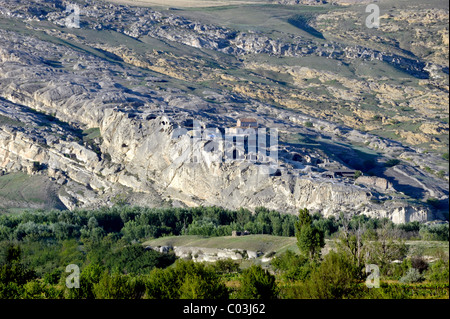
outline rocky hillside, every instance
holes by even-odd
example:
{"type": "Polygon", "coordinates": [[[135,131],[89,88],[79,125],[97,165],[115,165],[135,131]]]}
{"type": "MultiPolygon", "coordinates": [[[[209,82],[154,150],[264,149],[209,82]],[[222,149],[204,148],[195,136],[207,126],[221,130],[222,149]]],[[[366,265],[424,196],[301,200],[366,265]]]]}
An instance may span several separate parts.
{"type": "MultiPolygon", "coordinates": [[[[183,206],[216,205],[231,208],[263,206],[292,214],[304,207],[326,214],[357,213],[390,218],[396,222],[442,218],[448,206],[448,158],[441,156],[448,145],[448,113],[448,65],[441,57],[445,50],[426,55],[406,54],[397,48],[388,51],[384,39],[382,46],[351,45],[320,24],[346,12],[331,6],[307,23],[324,37],[305,32],[266,32],[216,25],[178,13],[100,2],[76,1],[81,9],[79,28],[67,28],[66,1],[0,1],[0,166],[2,174],[20,171],[32,175],[48,176],[57,188],[60,201],[69,209],[125,203],[154,206],[173,205],[183,206]],[[258,158],[253,159],[247,137],[240,143],[225,138],[241,118],[255,118],[259,127],[258,158]],[[362,64],[380,68],[388,73],[364,74],[362,64]]],[[[295,14],[285,21],[285,29],[300,25],[295,14]]],[[[435,25],[448,19],[448,15],[433,15],[435,25]]]]}

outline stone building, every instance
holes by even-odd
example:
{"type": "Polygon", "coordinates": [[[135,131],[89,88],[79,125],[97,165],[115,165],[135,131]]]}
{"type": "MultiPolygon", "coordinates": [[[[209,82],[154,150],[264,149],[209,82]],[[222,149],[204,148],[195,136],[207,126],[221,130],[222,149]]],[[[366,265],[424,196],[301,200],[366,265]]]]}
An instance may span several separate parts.
{"type": "Polygon", "coordinates": [[[242,118],[237,120],[237,127],[240,128],[258,128],[258,124],[256,119],[254,118],[242,118]]]}

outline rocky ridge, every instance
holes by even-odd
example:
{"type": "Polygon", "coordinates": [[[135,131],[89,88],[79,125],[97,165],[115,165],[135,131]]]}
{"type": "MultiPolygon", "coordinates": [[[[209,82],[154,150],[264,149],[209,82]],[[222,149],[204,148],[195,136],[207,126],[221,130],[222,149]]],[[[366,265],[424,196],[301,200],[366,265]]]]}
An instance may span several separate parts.
{"type": "MultiPolygon", "coordinates": [[[[235,55],[258,54],[264,53],[279,56],[298,56],[315,55],[343,59],[380,60],[403,70],[419,78],[429,78],[429,73],[424,68],[429,67],[448,73],[448,67],[436,64],[430,65],[418,59],[414,59],[387,52],[382,52],[358,45],[352,46],[343,46],[337,42],[321,43],[290,35],[286,40],[272,39],[267,36],[253,32],[241,32],[212,25],[206,25],[196,21],[191,21],[183,17],[172,14],[166,15],[148,8],[135,7],[98,2],[94,6],[87,3],[80,7],[81,15],[87,18],[82,21],[82,27],[100,30],[104,29],[117,31],[134,38],[149,36],[181,43],[198,48],[205,48],[235,55]]],[[[59,0],[50,5],[42,0],[34,0],[23,3],[19,0],[15,2],[3,4],[1,13],[6,16],[20,18],[25,20],[50,21],[60,26],[66,26],[67,14],[65,10],[66,2],[59,0]],[[39,7],[45,3],[46,8],[39,7]]]]}
{"type": "MultiPolygon", "coordinates": [[[[276,171],[268,174],[260,170],[265,165],[255,165],[247,161],[222,162],[214,159],[221,153],[206,147],[211,140],[191,138],[192,127],[187,120],[196,119],[204,128],[212,126],[218,130],[235,126],[237,118],[256,115],[260,126],[276,129],[281,133],[294,133],[319,139],[327,137],[336,142],[352,141],[377,144],[386,157],[411,155],[420,160],[433,162],[432,158],[394,141],[384,140],[372,135],[289,110],[281,110],[261,101],[223,91],[207,92],[206,99],[174,88],[156,89],[159,82],[133,67],[125,67],[72,49],[10,32],[0,31],[0,87],[1,135],[0,158],[1,167],[7,172],[20,170],[32,174],[47,174],[64,187],[59,196],[67,207],[93,207],[104,204],[111,204],[117,194],[128,193],[130,202],[136,203],[139,194],[155,205],[168,198],[176,205],[219,205],[235,209],[241,207],[254,208],[260,205],[294,214],[302,206],[329,215],[341,212],[358,213],[390,218],[396,222],[437,218],[427,206],[405,203],[397,186],[382,180],[326,178],[321,174],[328,169],[347,169],[346,163],[323,152],[284,143],[278,145],[279,161],[276,171]],[[80,130],[98,129],[99,137],[93,144],[83,143],[80,130]],[[202,161],[193,161],[194,153],[202,157],[202,161]],[[177,135],[180,129],[186,129],[186,134],[177,135]],[[211,100],[220,101],[220,108],[211,100]],[[306,121],[313,124],[309,127],[305,126],[306,121]],[[145,80],[145,86],[137,84],[145,80]],[[40,164],[38,170],[33,162],[40,164]]],[[[448,188],[445,183],[407,165],[393,168],[391,174],[415,175],[415,182],[430,197],[448,200],[448,188]]]]}

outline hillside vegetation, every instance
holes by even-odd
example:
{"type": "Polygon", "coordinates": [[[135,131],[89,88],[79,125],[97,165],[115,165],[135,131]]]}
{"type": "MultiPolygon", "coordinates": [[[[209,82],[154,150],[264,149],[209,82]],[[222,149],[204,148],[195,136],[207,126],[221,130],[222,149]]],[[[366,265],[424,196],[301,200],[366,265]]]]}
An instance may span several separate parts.
{"type": "Polygon", "coordinates": [[[188,294],[192,298],[211,298],[205,287],[220,293],[221,298],[348,298],[440,298],[448,296],[448,224],[422,225],[415,223],[396,225],[386,220],[382,221],[360,216],[350,219],[325,219],[302,210],[308,216],[308,223],[300,227],[298,216],[291,216],[295,234],[287,236],[257,234],[238,237],[224,236],[211,230],[212,224],[205,223],[203,230],[211,235],[181,235],[193,226],[196,233],[203,229],[198,225],[201,220],[216,221],[214,228],[221,229],[220,220],[231,225],[255,225],[255,229],[270,230],[264,222],[264,218],[285,216],[262,208],[255,214],[243,211],[227,211],[218,208],[168,209],[151,210],[147,208],[117,206],[108,209],[69,211],[39,211],[0,215],[0,297],[8,298],[180,298],[188,294]],[[159,245],[208,247],[262,251],[269,262],[243,254],[241,259],[236,261],[219,259],[212,263],[195,262],[195,255],[180,259],[172,250],[161,252],[146,247],[159,245]],[[364,263],[379,265],[382,283],[381,290],[369,290],[364,284],[364,263]],[[73,264],[80,268],[82,289],[71,289],[64,284],[67,277],[66,267],[73,264]],[[349,286],[344,290],[333,291],[333,278],[334,274],[347,274],[342,278],[349,286]],[[307,235],[309,228],[326,240],[312,245],[307,235]],[[186,272],[195,276],[194,283],[186,279],[186,272]],[[308,252],[314,246],[315,253],[310,256],[308,252]],[[268,286],[260,286],[259,280],[265,282],[268,286]],[[251,220],[243,224],[245,215],[251,220]],[[411,286],[418,290],[411,294],[411,286]],[[330,289],[324,296],[322,289],[330,289]],[[417,241],[421,238],[429,241],[417,241]]]}

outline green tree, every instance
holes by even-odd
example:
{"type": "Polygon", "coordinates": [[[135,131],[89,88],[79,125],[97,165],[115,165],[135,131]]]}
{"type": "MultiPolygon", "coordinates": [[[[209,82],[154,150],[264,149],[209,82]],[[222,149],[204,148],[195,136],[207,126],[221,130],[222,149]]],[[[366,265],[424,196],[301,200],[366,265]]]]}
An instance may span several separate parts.
{"type": "Polygon", "coordinates": [[[23,293],[22,298],[27,299],[59,299],[63,297],[63,289],[53,286],[49,285],[45,283],[40,280],[33,280],[26,283],[23,287],[23,293]]]}
{"type": "Polygon", "coordinates": [[[303,298],[324,299],[336,299],[352,297],[358,290],[357,286],[359,282],[359,277],[360,271],[351,258],[346,254],[331,251],[325,256],[323,261],[318,268],[314,270],[304,287],[299,297],[303,298]]]}
{"type": "Polygon", "coordinates": [[[141,298],[143,294],[145,289],[143,282],[136,277],[132,277],[118,273],[111,273],[110,275],[108,271],[104,271],[98,283],[93,284],[93,291],[96,299],[136,299],[141,298]]]}
{"type": "Polygon", "coordinates": [[[278,289],[275,281],[275,277],[266,270],[262,269],[262,267],[258,265],[252,265],[251,267],[244,270],[240,278],[241,287],[238,292],[237,297],[241,299],[276,299],[278,294],[278,289]]]}
{"type": "Polygon", "coordinates": [[[399,281],[401,283],[415,283],[424,281],[425,278],[420,274],[419,270],[418,270],[414,268],[410,268],[406,274],[406,275],[400,278],[399,281]]]}
{"type": "Polygon", "coordinates": [[[321,230],[313,225],[311,216],[306,208],[299,210],[299,219],[295,225],[296,230],[297,244],[301,253],[312,260],[317,260],[321,254],[321,250],[325,245],[324,235],[324,231],[321,230]]]}
{"type": "Polygon", "coordinates": [[[287,250],[286,252],[272,259],[271,264],[277,273],[279,273],[282,277],[284,279],[288,281],[297,280],[304,280],[310,275],[312,265],[309,263],[308,258],[302,255],[298,255],[291,251],[292,250],[287,250]]]}
{"type": "Polygon", "coordinates": [[[202,263],[197,263],[190,261],[178,260],[174,267],[163,269],[154,269],[150,274],[149,279],[146,284],[146,297],[154,299],[223,299],[228,297],[228,292],[226,287],[212,267],[209,267],[202,263]]]}
{"type": "Polygon", "coordinates": [[[94,285],[98,283],[102,277],[105,270],[103,266],[99,264],[91,263],[81,271],[80,278],[80,288],[71,288],[68,293],[68,298],[75,299],[94,299],[95,297],[94,289],[94,285]]]}
{"type": "Polygon", "coordinates": [[[226,287],[212,267],[208,267],[202,263],[196,263],[192,261],[178,261],[175,266],[175,271],[177,275],[177,284],[180,289],[180,294],[179,298],[185,299],[189,299],[193,298],[198,299],[223,299],[228,297],[228,292],[226,287]]]}
{"type": "Polygon", "coordinates": [[[215,262],[212,266],[217,273],[225,274],[226,273],[234,273],[239,271],[239,264],[230,258],[226,259],[220,259],[215,262]]]}
{"type": "Polygon", "coordinates": [[[401,161],[398,159],[391,159],[387,161],[384,164],[384,166],[388,167],[392,167],[398,165],[401,161]]]}
{"type": "Polygon", "coordinates": [[[152,299],[178,299],[179,295],[179,287],[177,284],[177,274],[173,268],[169,268],[165,269],[155,268],[150,272],[148,280],[146,282],[146,289],[145,298],[152,299]]]}
{"type": "Polygon", "coordinates": [[[282,221],[280,217],[278,216],[273,216],[271,217],[272,231],[272,235],[277,236],[282,236],[282,221]]]}
{"type": "Polygon", "coordinates": [[[225,286],[215,272],[210,270],[209,270],[194,274],[188,274],[180,288],[180,292],[179,299],[222,299],[226,298],[228,294],[225,286]]]}
{"type": "Polygon", "coordinates": [[[439,224],[435,225],[421,225],[419,233],[422,239],[426,240],[449,241],[449,225],[447,224],[439,224]]]}
{"type": "Polygon", "coordinates": [[[439,259],[439,260],[433,263],[427,273],[427,277],[430,281],[439,282],[449,282],[449,263],[447,258],[447,260],[443,259],[439,259]]]}
{"type": "Polygon", "coordinates": [[[11,228],[3,225],[0,225],[0,240],[6,240],[10,239],[12,232],[11,228]]]}
{"type": "Polygon", "coordinates": [[[365,216],[360,216],[351,220],[347,217],[342,214],[340,219],[342,224],[339,235],[339,239],[337,245],[339,251],[346,254],[350,256],[357,267],[361,267],[364,262],[363,257],[366,229],[364,221],[365,216]]]}
{"type": "Polygon", "coordinates": [[[155,267],[164,268],[174,263],[176,257],[173,252],[165,254],[152,250],[146,250],[140,243],[118,248],[114,246],[114,251],[103,257],[103,260],[106,268],[111,269],[116,269],[120,272],[128,274],[140,274],[147,273],[155,267]]]}
{"type": "Polygon", "coordinates": [[[375,264],[379,266],[382,274],[386,275],[392,261],[397,260],[401,260],[405,258],[408,251],[408,247],[402,239],[399,239],[399,229],[397,228],[391,227],[390,223],[384,223],[381,228],[377,229],[375,236],[368,241],[364,250],[367,262],[375,264]]]}
{"type": "Polygon", "coordinates": [[[34,271],[28,269],[22,262],[22,249],[17,245],[9,245],[6,252],[6,259],[5,263],[1,266],[0,271],[0,283],[4,284],[13,283],[20,285],[22,285],[36,277],[36,275],[34,271]]]}
{"type": "Polygon", "coordinates": [[[11,244],[7,246],[5,262],[0,267],[0,298],[5,299],[14,299],[21,298],[24,292],[23,285],[37,277],[34,271],[28,269],[22,262],[22,250],[20,246],[11,244]]]}

